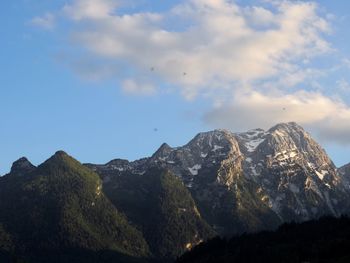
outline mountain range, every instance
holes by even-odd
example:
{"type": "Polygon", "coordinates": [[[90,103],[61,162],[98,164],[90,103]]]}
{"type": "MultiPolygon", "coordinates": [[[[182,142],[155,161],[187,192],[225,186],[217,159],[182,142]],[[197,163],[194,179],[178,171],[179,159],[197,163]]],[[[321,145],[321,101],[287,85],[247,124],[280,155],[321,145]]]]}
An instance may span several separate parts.
{"type": "Polygon", "coordinates": [[[9,174],[0,177],[0,257],[26,262],[73,262],[78,260],[86,262],[117,262],[171,261],[200,243],[217,235],[228,236],[274,229],[286,222],[301,222],[329,215],[337,217],[350,212],[350,164],[337,169],[322,147],[297,123],[281,123],[268,130],[257,129],[242,133],[233,133],[226,130],[216,130],[198,134],[186,145],[174,148],[164,144],[150,157],[131,162],[117,158],[105,164],[82,164],[61,150],[37,167],[23,157],[14,163],[9,174]]]}

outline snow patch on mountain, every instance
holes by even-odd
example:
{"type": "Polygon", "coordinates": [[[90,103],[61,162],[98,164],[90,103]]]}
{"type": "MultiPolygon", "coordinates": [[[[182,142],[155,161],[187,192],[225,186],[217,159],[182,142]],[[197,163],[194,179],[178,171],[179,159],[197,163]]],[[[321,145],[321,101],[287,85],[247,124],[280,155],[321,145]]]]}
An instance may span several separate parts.
{"type": "Polygon", "coordinates": [[[328,172],[329,171],[324,170],[321,170],[321,172],[318,172],[316,169],[315,172],[321,181],[322,180],[323,180],[326,174],[327,176],[328,172]]]}
{"type": "Polygon", "coordinates": [[[260,138],[252,140],[246,142],[245,145],[247,149],[248,152],[254,152],[259,145],[266,139],[263,138],[260,138]]]}
{"type": "Polygon", "coordinates": [[[266,133],[264,130],[260,129],[254,129],[256,130],[251,130],[247,132],[241,133],[236,134],[237,138],[241,141],[242,141],[245,148],[248,153],[252,153],[256,150],[259,145],[265,141],[265,137],[266,133]]]}
{"type": "Polygon", "coordinates": [[[198,175],[198,170],[199,170],[203,167],[199,164],[197,164],[192,167],[188,167],[188,169],[192,175],[198,175]]]}
{"type": "Polygon", "coordinates": [[[216,145],[215,144],[212,150],[213,152],[217,152],[216,151],[224,148],[224,147],[216,145]]]}

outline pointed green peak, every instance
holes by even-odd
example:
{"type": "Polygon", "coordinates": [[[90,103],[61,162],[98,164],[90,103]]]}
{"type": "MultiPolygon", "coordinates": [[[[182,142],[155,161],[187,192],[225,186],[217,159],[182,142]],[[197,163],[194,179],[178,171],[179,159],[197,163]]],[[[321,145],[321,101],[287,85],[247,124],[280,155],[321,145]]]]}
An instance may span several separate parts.
{"type": "Polygon", "coordinates": [[[61,150],[59,151],[58,151],[48,159],[45,163],[49,163],[53,162],[55,163],[68,162],[66,161],[72,160],[76,161],[75,159],[70,156],[65,152],[61,150]]]}
{"type": "Polygon", "coordinates": [[[63,167],[76,170],[83,170],[87,169],[78,161],[63,151],[57,151],[56,153],[47,160],[41,165],[38,167],[50,167],[53,169],[60,168],[64,168],[63,167]]]}
{"type": "Polygon", "coordinates": [[[52,156],[47,160],[51,160],[66,161],[70,159],[72,160],[76,160],[74,158],[69,155],[65,152],[61,150],[59,151],[58,151],[52,156]]]}
{"type": "Polygon", "coordinates": [[[64,156],[68,156],[68,154],[62,150],[57,151],[54,155],[55,156],[59,156],[63,157],[64,156]]]}

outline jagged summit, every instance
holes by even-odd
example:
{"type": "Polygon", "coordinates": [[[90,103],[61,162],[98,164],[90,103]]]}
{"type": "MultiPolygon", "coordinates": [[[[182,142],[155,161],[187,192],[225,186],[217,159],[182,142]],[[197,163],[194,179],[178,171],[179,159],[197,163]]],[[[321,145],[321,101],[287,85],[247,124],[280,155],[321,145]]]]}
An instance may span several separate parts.
{"type": "Polygon", "coordinates": [[[167,143],[163,143],[158,149],[152,156],[152,158],[163,158],[163,157],[168,155],[168,154],[174,149],[170,147],[167,143]]]}
{"type": "Polygon", "coordinates": [[[187,144],[182,147],[175,148],[178,150],[181,150],[192,153],[192,154],[197,155],[202,158],[210,157],[224,154],[230,152],[233,148],[238,149],[237,141],[233,133],[227,130],[222,129],[218,129],[212,131],[199,133],[191,140],[187,144]]]}
{"type": "Polygon", "coordinates": [[[171,148],[167,143],[163,143],[158,150],[172,150],[172,146],[171,148]]]}
{"type": "Polygon", "coordinates": [[[219,136],[221,135],[230,134],[231,132],[229,130],[225,129],[214,129],[214,130],[203,132],[198,133],[194,138],[199,137],[203,137],[219,135],[219,136]]]}
{"type": "Polygon", "coordinates": [[[19,159],[12,164],[11,171],[10,173],[13,174],[23,174],[31,171],[36,168],[26,157],[23,157],[19,159]]]}
{"type": "Polygon", "coordinates": [[[163,159],[173,152],[184,150],[188,152],[196,152],[203,156],[207,156],[209,152],[221,152],[223,148],[227,152],[231,148],[237,148],[238,143],[240,147],[240,151],[247,153],[255,151],[259,145],[267,139],[269,135],[272,137],[282,137],[287,136],[295,138],[301,136],[306,138],[310,137],[301,126],[294,122],[290,122],[286,123],[281,123],[274,126],[266,131],[260,128],[250,130],[246,132],[234,133],[224,129],[216,129],[211,131],[198,133],[197,135],[184,146],[173,148],[164,142],[157,151],[153,154],[152,159],[163,159]]]}
{"type": "Polygon", "coordinates": [[[187,145],[191,145],[201,143],[201,144],[205,144],[211,146],[213,143],[218,142],[224,140],[229,136],[232,136],[232,133],[230,131],[223,129],[218,129],[210,131],[198,133],[187,145]]]}
{"type": "Polygon", "coordinates": [[[272,132],[276,130],[290,130],[288,131],[295,130],[304,130],[302,126],[301,126],[295,122],[287,122],[285,123],[279,123],[269,129],[270,132],[272,132]]]}

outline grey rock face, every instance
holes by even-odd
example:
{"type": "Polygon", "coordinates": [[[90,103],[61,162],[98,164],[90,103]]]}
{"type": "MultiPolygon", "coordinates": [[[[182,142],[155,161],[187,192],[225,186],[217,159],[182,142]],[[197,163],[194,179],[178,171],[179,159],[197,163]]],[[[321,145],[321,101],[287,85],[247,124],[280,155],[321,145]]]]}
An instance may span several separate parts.
{"type": "Polygon", "coordinates": [[[342,179],[345,183],[347,187],[347,189],[349,189],[350,191],[350,163],[348,164],[343,166],[338,169],[338,172],[342,179]]]}
{"type": "Polygon", "coordinates": [[[326,214],[339,215],[344,212],[340,204],[344,203],[348,195],[345,183],[339,175],[333,163],[322,148],[301,127],[294,123],[276,125],[267,132],[260,131],[255,133],[254,136],[247,134],[239,134],[238,137],[245,150],[244,173],[249,179],[255,181],[260,187],[260,191],[264,194],[263,199],[274,212],[280,217],[282,221],[297,220],[305,220],[317,217],[326,214]],[[250,136],[250,140],[246,139],[250,136]]]}
{"type": "Polygon", "coordinates": [[[319,144],[301,127],[295,123],[285,123],[276,125],[267,131],[259,129],[237,134],[224,130],[216,130],[198,134],[187,144],[181,147],[173,148],[166,144],[162,145],[152,157],[133,162],[122,160],[115,160],[105,165],[88,165],[104,178],[105,183],[109,183],[111,177],[126,173],[131,174],[142,174],[150,167],[156,166],[166,168],[181,178],[190,191],[202,215],[216,231],[222,234],[228,234],[272,228],[283,222],[287,222],[292,220],[301,221],[314,218],[328,214],[337,216],[347,211],[347,200],[349,196],[349,181],[339,173],[333,163],[319,144]]]}

